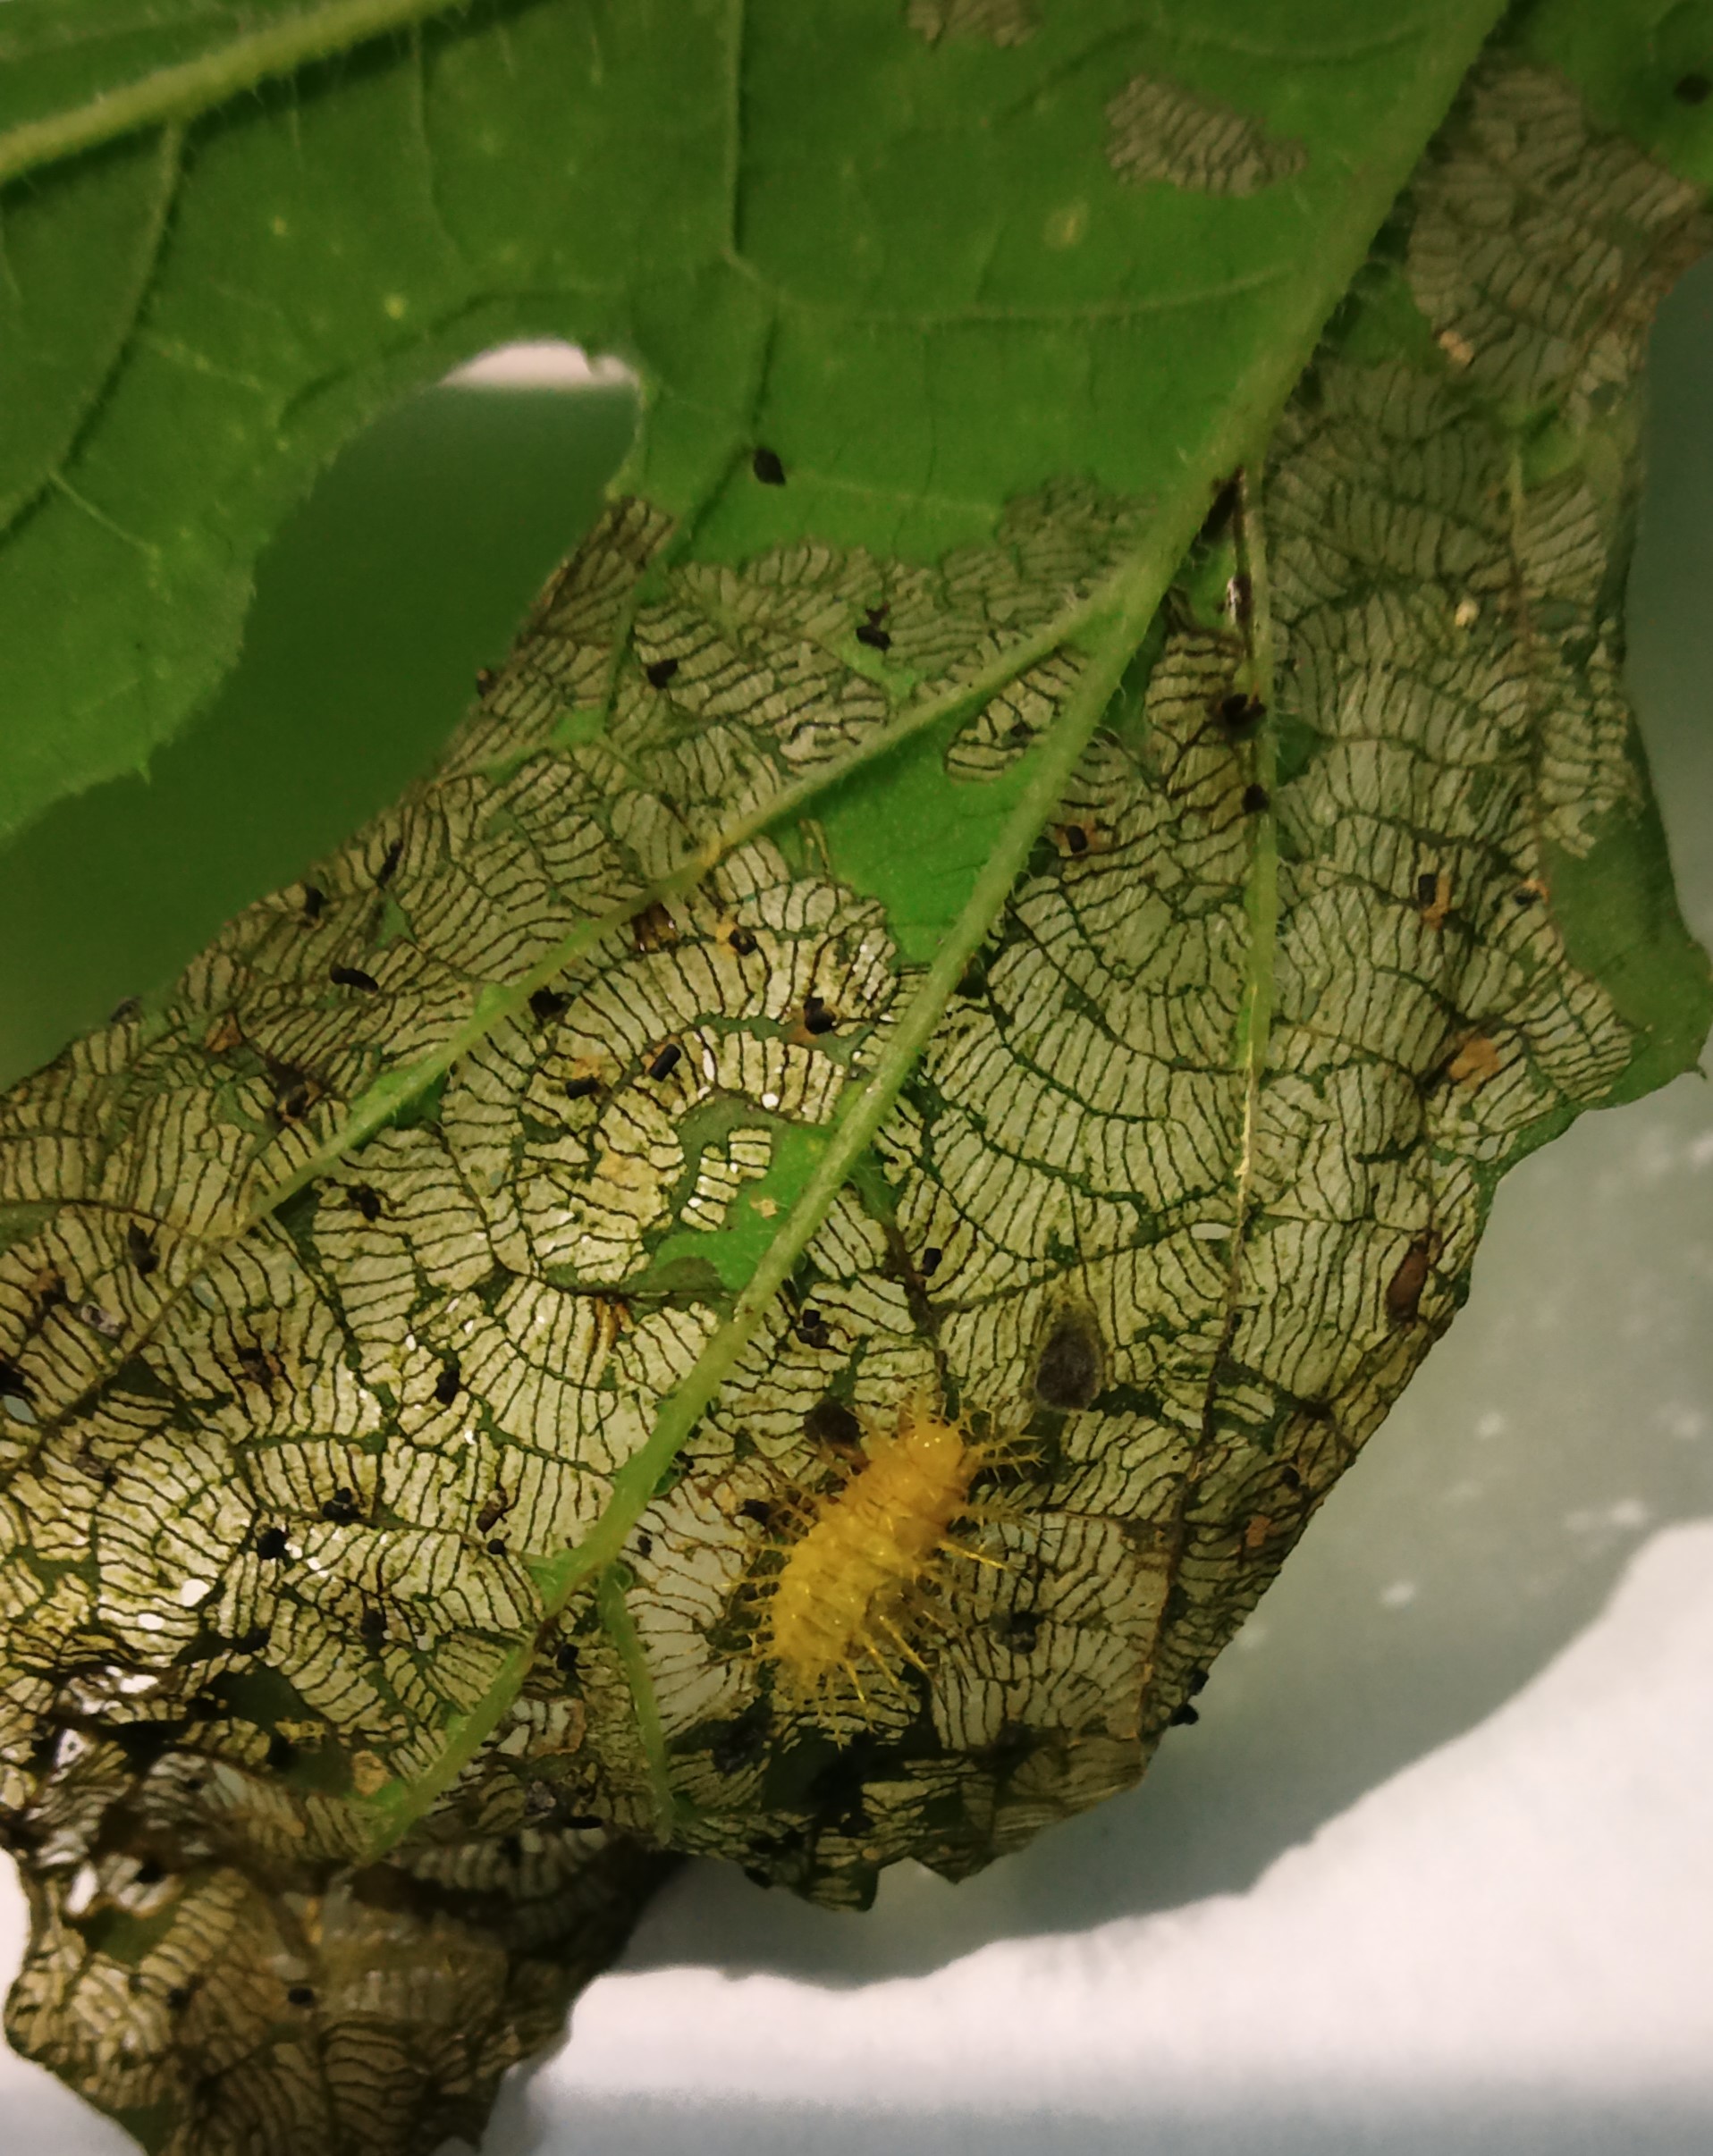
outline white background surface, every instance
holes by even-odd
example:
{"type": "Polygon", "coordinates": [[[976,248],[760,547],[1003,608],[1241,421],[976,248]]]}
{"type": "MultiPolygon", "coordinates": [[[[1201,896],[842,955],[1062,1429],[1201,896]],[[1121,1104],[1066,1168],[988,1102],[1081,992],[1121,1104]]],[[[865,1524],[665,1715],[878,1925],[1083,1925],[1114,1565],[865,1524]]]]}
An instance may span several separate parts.
{"type": "MultiPolygon", "coordinates": [[[[901,1871],[868,1917],[837,1916],[760,1892],[731,1871],[692,1865],[667,1887],[618,1968],[579,2002],[568,2046],[508,2084],[486,2145],[491,2156],[856,2156],[916,2151],[988,2156],[1708,2156],[1713,2143],[1713,1089],[1692,1077],[1628,1109],[1589,1117],[1507,1181],[1477,1265],[1472,1304],[1316,1523],[1143,1787],[960,1888],[901,1871]]],[[[1656,459],[1633,595],[1633,673],[1692,925],[1713,935],[1713,271],[1702,270],[1674,299],[1658,343],[1656,459]]],[[[31,2066],[0,2053],[0,2150],[50,2156],[125,2156],[133,2145],[31,2066]]],[[[9,1880],[0,1899],[0,1962],[16,1966],[23,1908],[9,1880]]]]}

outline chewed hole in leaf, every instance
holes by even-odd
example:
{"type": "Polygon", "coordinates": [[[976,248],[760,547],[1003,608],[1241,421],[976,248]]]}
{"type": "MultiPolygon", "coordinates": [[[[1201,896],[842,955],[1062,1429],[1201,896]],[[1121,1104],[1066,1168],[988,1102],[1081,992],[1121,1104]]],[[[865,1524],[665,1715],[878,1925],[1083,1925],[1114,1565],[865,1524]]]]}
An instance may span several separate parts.
{"type": "Polygon", "coordinates": [[[544,391],[578,392],[591,389],[618,389],[635,393],[638,385],[634,372],[621,361],[610,356],[588,354],[580,347],[557,338],[513,341],[487,351],[459,366],[445,377],[443,387],[513,392],[544,391]]]}
{"type": "MultiPolygon", "coordinates": [[[[124,778],[62,802],[0,855],[0,1083],[21,1074],[126,998],[162,984],[245,902],[292,877],[398,792],[431,758],[475,693],[478,670],[500,659],[543,578],[596,515],[602,489],[630,444],[637,403],[624,370],[560,345],[525,345],[490,354],[452,379],[386,411],[345,446],[261,559],[240,660],[207,713],[151,761],[147,779],[124,778]]],[[[332,963],[376,979],[385,974],[369,952],[353,947],[332,963]]],[[[311,884],[298,894],[306,920],[319,916],[326,895],[311,884]]]]}

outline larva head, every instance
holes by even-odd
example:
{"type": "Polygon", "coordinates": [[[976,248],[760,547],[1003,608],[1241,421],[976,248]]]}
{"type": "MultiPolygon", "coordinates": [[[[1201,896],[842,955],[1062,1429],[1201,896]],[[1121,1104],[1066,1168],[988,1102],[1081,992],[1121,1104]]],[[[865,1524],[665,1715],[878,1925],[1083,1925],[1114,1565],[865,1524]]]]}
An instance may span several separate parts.
{"type": "Polygon", "coordinates": [[[928,1482],[947,1488],[960,1481],[959,1496],[965,1495],[975,1471],[983,1462],[966,1425],[947,1420],[938,1411],[916,1401],[900,1409],[895,1428],[872,1428],[865,1433],[862,1450],[868,1464],[888,1453],[907,1458],[928,1482]]]}

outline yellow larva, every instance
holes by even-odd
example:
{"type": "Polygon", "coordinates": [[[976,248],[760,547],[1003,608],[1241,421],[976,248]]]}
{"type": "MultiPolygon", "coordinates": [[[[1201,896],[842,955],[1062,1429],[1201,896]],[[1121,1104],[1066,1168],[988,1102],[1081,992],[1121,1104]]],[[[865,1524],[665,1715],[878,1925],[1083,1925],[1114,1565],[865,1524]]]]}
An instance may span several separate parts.
{"type": "Polygon", "coordinates": [[[899,1660],[924,1667],[908,1635],[932,1569],[949,1545],[949,1529],[966,1510],[971,1481],[989,1455],[972,1442],[968,1430],[915,1404],[902,1409],[893,1432],[870,1428],[863,1442],[864,1462],[841,1489],[822,1502],[809,1527],[791,1546],[765,1605],[762,1650],[774,1667],[776,1685],[788,1697],[814,1702],[846,1689],[864,1697],[863,1664],[871,1663],[884,1673],[899,1660]]]}

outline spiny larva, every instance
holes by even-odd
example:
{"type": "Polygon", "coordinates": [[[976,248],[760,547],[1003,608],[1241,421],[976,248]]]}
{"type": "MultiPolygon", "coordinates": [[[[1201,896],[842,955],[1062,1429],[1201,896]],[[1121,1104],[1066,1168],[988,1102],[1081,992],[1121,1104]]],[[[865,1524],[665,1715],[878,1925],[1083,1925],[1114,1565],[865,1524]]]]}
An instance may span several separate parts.
{"type": "Polygon", "coordinates": [[[995,1458],[994,1447],[977,1441],[965,1424],[949,1420],[917,1402],[901,1407],[894,1429],[869,1427],[862,1440],[862,1463],[845,1483],[814,1506],[809,1525],[791,1545],[766,1601],[762,1629],[762,1652],[774,1668],[776,1687],[789,1698],[814,1704],[846,1689],[864,1698],[863,1664],[889,1676],[899,1661],[925,1668],[913,1639],[937,1565],[947,1554],[993,1563],[949,1537],[958,1519],[974,1516],[968,1495],[975,1476],[995,1458]]]}

